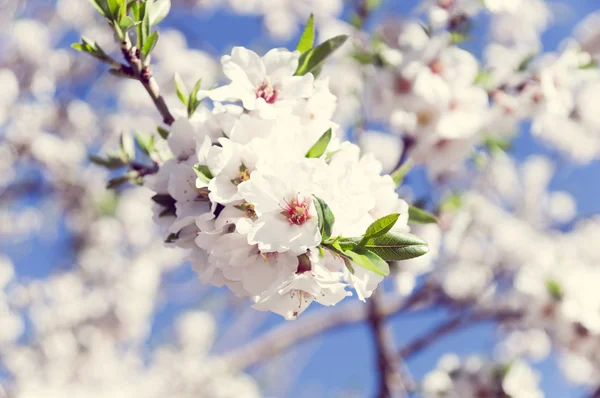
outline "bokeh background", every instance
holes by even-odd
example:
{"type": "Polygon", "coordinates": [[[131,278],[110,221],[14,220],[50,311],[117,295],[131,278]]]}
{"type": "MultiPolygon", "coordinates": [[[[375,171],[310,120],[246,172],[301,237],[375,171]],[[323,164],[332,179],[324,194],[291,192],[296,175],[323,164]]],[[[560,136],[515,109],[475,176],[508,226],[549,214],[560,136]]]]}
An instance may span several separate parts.
{"type": "MultiPolygon", "coordinates": [[[[70,362],[59,347],[71,345],[62,334],[49,343],[51,330],[97,326],[123,347],[139,353],[135,361],[152,362],[152,352],[181,338],[191,340],[180,349],[198,353],[197,358],[221,354],[284,322],[279,316],[255,311],[223,290],[202,286],[175,250],[163,249],[154,232],[144,188],[131,188],[114,195],[103,187],[111,173],[89,163],[86,156],[114,148],[121,130],[153,131],[158,119],[138,82],[120,80],[106,73],[106,67],[69,48],[83,34],[95,39],[110,51],[113,37],[85,0],[0,0],[0,251],[0,287],[6,281],[5,306],[0,306],[0,348],[18,343],[29,348],[16,354],[0,350],[0,377],[7,393],[13,384],[35,383],[36,377],[24,370],[15,378],[8,370],[37,350],[45,352],[40,364],[56,354],[56,364],[70,362]]],[[[177,70],[188,83],[202,77],[206,88],[221,80],[217,59],[238,44],[262,52],[279,45],[293,48],[299,33],[299,21],[232,12],[232,8],[175,0],[170,14],[161,26],[162,37],[155,54],[156,75],[171,104],[176,104],[171,78],[177,70]]],[[[268,397],[369,396],[377,382],[375,355],[368,325],[354,325],[319,336],[250,371],[268,397]]],[[[581,167],[563,159],[558,153],[534,140],[525,123],[510,152],[519,163],[532,154],[541,154],[555,161],[556,170],[548,189],[569,192],[577,201],[577,216],[588,216],[600,213],[600,166],[597,161],[581,167]]],[[[494,355],[497,329],[486,322],[441,339],[406,363],[417,380],[424,376],[444,353],[494,355]]],[[[557,49],[579,21],[600,8],[597,0],[575,0],[551,3],[555,16],[552,26],[541,36],[545,51],[557,49]]],[[[588,389],[571,385],[560,371],[553,355],[533,365],[542,374],[541,387],[548,397],[584,397],[588,389]]],[[[438,309],[391,319],[396,343],[401,346],[444,318],[446,309],[438,309]]],[[[392,16],[410,16],[419,2],[415,1],[386,0],[370,19],[367,29],[392,16]]],[[[481,57],[486,29],[486,17],[478,18],[473,35],[463,46],[481,57]]],[[[431,189],[422,170],[417,169],[406,179],[417,197],[431,189]]],[[[352,7],[346,4],[340,14],[341,19],[350,15],[352,7]]],[[[100,358],[103,367],[113,365],[109,360],[100,358]]],[[[23,397],[55,396],[30,394],[23,397]]]]}

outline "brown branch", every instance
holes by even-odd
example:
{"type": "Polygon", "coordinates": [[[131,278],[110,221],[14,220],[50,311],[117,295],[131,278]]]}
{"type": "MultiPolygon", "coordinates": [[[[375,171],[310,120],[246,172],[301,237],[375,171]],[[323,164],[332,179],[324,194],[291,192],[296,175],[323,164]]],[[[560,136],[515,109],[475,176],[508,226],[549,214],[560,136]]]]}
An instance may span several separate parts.
{"type": "MultiPolygon", "coordinates": [[[[332,308],[328,308],[303,316],[296,320],[285,323],[264,334],[244,347],[230,352],[224,355],[224,359],[233,369],[244,369],[266,359],[274,356],[290,347],[327,331],[336,330],[346,326],[363,322],[368,318],[368,312],[366,306],[360,302],[353,302],[332,308]]],[[[435,296],[435,291],[429,286],[425,286],[411,296],[405,299],[392,295],[381,302],[381,316],[388,317],[406,310],[412,310],[429,304],[435,296]]]]}
{"type": "Polygon", "coordinates": [[[155,106],[163,118],[163,122],[170,126],[175,120],[167,106],[165,101],[160,93],[160,89],[148,65],[143,65],[140,55],[140,50],[133,46],[127,34],[125,38],[121,43],[121,50],[125,59],[130,67],[128,68],[123,65],[119,71],[124,74],[132,77],[141,82],[143,86],[150,96],[155,106]]]}
{"type": "Polygon", "coordinates": [[[397,358],[391,334],[389,329],[385,323],[386,319],[386,315],[381,311],[381,305],[382,293],[377,289],[371,297],[369,301],[369,310],[368,321],[373,334],[375,344],[379,374],[379,386],[377,396],[381,398],[404,397],[408,397],[408,390],[402,375],[401,366],[401,361],[397,358]]]}
{"type": "Polygon", "coordinates": [[[456,316],[442,322],[421,336],[409,343],[398,351],[397,358],[405,359],[419,352],[425,348],[436,342],[441,338],[464,327],[471,326],[476,323],[488,320],[507,320],[521,317],[520,313],[513,311],[482,311],[470,313],[466,315],[462,314],[456,316]]]}

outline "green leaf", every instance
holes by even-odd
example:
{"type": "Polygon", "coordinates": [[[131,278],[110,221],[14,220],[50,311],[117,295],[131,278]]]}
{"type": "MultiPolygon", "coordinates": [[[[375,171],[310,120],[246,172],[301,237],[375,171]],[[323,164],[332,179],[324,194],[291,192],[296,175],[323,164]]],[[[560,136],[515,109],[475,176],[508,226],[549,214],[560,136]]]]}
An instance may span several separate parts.
{"type": "Polygon", "coordinates": [[[306,52],[312,48],[314,44],[315,36],[314,18],[313,14],[311,14],[304,29],[297,45],[296,50],[302,54],[306,52]]]}
{"type": "Polygon", "coordinates": [[[193,168],[198,178],[199,179],[206,183],[208,183],[213,177],[213,176],[208,166],[204,165],[196,164],[193,168]]]}
{"type": "Polygon", "coordinates": [[[139,48],[143,48],[150,34],[150,13],[148,10],[148,5],[151,3],[147,1],[143,17],[141,25],[140,23],[141,30],[139,31],[140,35],[138,38],[138,44],[139,48]]]}
{"type": "Polygon", "coordinates": [[[174,80],[176,92],[178,97],[183,104],[187,107],[188,103],[189,95],[182,80],[180,75],[176,72],[174,76],[174,80]]]}
{"type": "Polygon", "coordinates": [[[135,22],[134,19],[129,16],[123,16],[118,24],[123,32],[126,32],[141,22],[135,22]]]}
{"type": "Polygon", "coordinates": [[[127,161],[135,157],[135,149],[133,137],[127,133],[123,133],[120,137],[120,153],[124,161],[127,161]]]}
{"type": "Polygon", "coordinates": [[[312,48],[303,54],[301,55],[298,68],[295,73],[295,75],[300,76],[305,75],[320,67],[329,56],[346,42],[348,35],[341,35],[330,39],[317,46],[312,48]]]}
{"type": "Polygon", "coordinates": [[[383,0],[366,0],[366,9],[370,12],[374,10],[380,6],[383,2],[383,0]]]}
{"type": "Polygon", "coordinates": [[[467,40],[468,38],[468,34],[460,32],[454,31],[452,32],[451,33],[450,42],[453,44],[458,44],[463,42],[467,40]]]}
{"type": "Polygon", "coordinates": [[[112,157],[106,158],[106,159],[96,155],[90,155],[89,158],[90,161],[95,164],[109,169],[116,169],[124,167],[125,165],[120,159],[116,157],[112,157]]]}
{"type": "Polygon", "coordinates": [[[158,41],[159,36],[159,32],[155,31],[148,37],[143,46],[142,50],[142,54],[145,58],[146,57],[151,53],[155,46],[158,41]]]}
{"type": "Polygon", "coordinates": [[[347,269],[348,269],[351,274],[354,274],[355,272],[355,271],[350,261],[347,257],[342,257],[343,260],[347,269]]]}
{"type": "Polygon", "coordinates": [[[203,100],[198,100],[197,95],[198,97],[198,91],[199,91],[201,87],[202,79],[199,79],[193,87],[188,99],[187,109],[188,113],[188,117],[192,117],[198,107],[203,100]]]}
{"type": "Polygon", "coordinates": [[[436,216],[424,210],[417,207],[411,205],[409,208],[409,218],[408,223],[426,224],[433,223],[438,223],[438,220],[436,216]]]}
{"type": "Polygon", "coordinates": [[[89,0],[89,1],[100,13],[102,15],[106,17],[107,17],[108,10],[106,6],[106,0],[89,0]]]}
{"type": "Polygon", "coordinates": [[[477,74],[474,80],[474,84],[477,85],[485,87],[489,86],[493,80],[493,76],[491,72],[490,71],[480,70],[477,74]]]}
{"type": "Polygon", "coordinates": [[[352,54],[352,58],[356,60],[358,62],[364,65],[369,65],[374,63],[377,59],[377,57],[373,54],[366,52],[356,51],[358,52],[356,52],[352,54]]]}
{"type": "Polygon", "coordinates": [[[114,189],[130,181],[131,177],[130,175],[126,174],[124,175],[110,179],[107,184],[106,188],[109,189],[114,189]]]}
{"type": "Polygon", "coordinates": [[[536,54],[532,54],[534,53],[527,55],[520,63],[517,69],[520,72],[522,72],[526,70],[533,59],[535,58],[536,54]]]}
{"type": "Polygon", "coordinates": [[[389,275],[389,264],[376,254],[369,250],[364,248],[358,247],[357,249],[344,251],[344,255],[350,258],[354,263],[363,268],[382,276],[386,276],[389,275]]]}
{"type": "Polygon", "coordinates": [[[391,231],[383,235],[370,239],[362,246],[376,254],[386,261],[398,261],[405,260],[421,256],[429,252],[428,246],[426,242],[414,235],[406,233],[400,233],[391,231]]]}
{"type": "Polygon", "coordinates": [[[391,174],[392,179],[396,185],[396,186],[400,186],[402,183],[406,175],[411,171],[413,166],[413,162],[411,158],[409,158],[399,167],[394,171],[391,174]]]}
{"type": "Polygon", "coordinates": [[[112,21],[118,19],[119,14],[120,4],[118,0],[105,0],[107,4],[108,12],[111,17],[112,21]]]}
{"type": "Polygon", "coordinates": [[[119,23],[121,23],[120,21],[126,16],[127,12],[127,0],[119,0],[119,6],[120,4],[118,16],[119,18],[119,23]]]}
{"type": "Polygon", "coordinates": [[[442,213],[454,211],[458,210],[463,204],[462,194],[457,193],[452,193],[444,199],[440,205],[440,212],[442,213]]]}
{"type": "Polygon", "coordinates": [[[598,64],[596,60],[593,59],[591,60],[585,64],[579,66],[579,69],[583,70],[587,70],[596,69],[598,66],[598,64]]]}
{"type": "Polygon", "coordinates": [[[149,22],[151,28],[157,25],[167,16],[170,11],[171,7],[171,0],[157,0],[150,8],[148,11],[149,15],[149,22]]]}
{"type": "Polygon", "coordinates": [[[157,131],[160,136],[164,139],[167,139],[169,134],[169,131],[159,126],[157,126],[157,131]]]}
{"type": "Polygon", "coordinates": [[[326,149],[330,142],[332,137],[332,130],[330,127],[318,140],[308,151],[305,156],[307,158],[318,158],[324,154],[326,149]]]}
{"type": "Polygon", "coordinates": [[[154,151],[154,136],[152,135],[147,136],[149,137],[144,137],[138,133],[136,133],[134,137],[137,144],[141,151],[147,155],[154,151]]]}
{"type": "Polygon", "coordinates": [[[548,280],[546,283],[546,288],[549,294],[553,299],[558,301],[562,299],[564,295],[564,294],[560,285],[557,281],[553,280],[548,280]]]}
{"type": "Polygon", "coordinates": [[[369,239],[384,235],[391,230],[399,218],[400,214],[396,213],[382,217],[378,219],[371,224],[367,229],[359,245],[362,246],[367,243],[369,239]]]}
{"type": "Polygon", "coordinates": [[[333,226],[335,222],[335,217],[333,213],[327,204],[323,200],[318,197],[313,195],[316,203],[314,203],[315,207],[317,211],[318,215],[319,226],[323,241],[327,240],[331,237],[333,226]]]}
{"type": "Polygon", "coordinates": [[[512,144],[510,139],[491,136],[485,138],[484,144],[490,153],[506,152],[506,151],[510,150],[512,144]]]}
{"type": "Polygon", "coordinates": [[[81,37],[81,43],[75,43],[70,46],[74,49],[86,53],[96,58],[101,61],[111,65],[118,65],[118,62],[113,59],[105,53],[103,49],[95,42],[85,37],[81,37]]]}

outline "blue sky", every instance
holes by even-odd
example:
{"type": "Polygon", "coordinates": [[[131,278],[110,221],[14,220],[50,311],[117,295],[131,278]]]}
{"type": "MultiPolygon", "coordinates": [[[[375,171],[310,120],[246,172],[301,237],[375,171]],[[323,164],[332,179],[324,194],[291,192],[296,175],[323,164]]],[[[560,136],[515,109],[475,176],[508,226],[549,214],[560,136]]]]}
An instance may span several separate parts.
{"type": "MultiPolygon", "coordinates": [[[[299,347],[300,354],[312,354],[308,362],[301,360],[295,362],[290,374],[300,372],[288,395],[294,397],[309,397],[332,396],[333,392],[347,388],[362,391],[358,396],[369,396],[374,389],[377,375],[372,344],[368,328],[364,324],[334,332],[299,347]]],[[[261,48],[294,44],[274,42],[268,39],[258,17],[240,17],[220,10],[212,15],[191,14],[187,12],[178,11],[171,14],[164,22],[164,26],[175,26],[187,36],[189,45],[205,50],[216,56],[226,53],[234,44],[261,48]]],[[[448,337],[433,345],[416,358],[409,361],[408,366],[413,375],[418,378],[425,374],[445,352],[455,352],[459,354],[490,353],[494,342],[495,330],[489,325],[484,324],[448,337]]],[[[581,214],[589,215],[600,212],[600,186],[597,182],[600,169],[598,163],[585,167],[576,167],[557,159],[559,166],[558,172],[552,184],[552,188],[566,190],[574,194],[578,201],[581,214]]],[[[36,239],[8,249],[8,254],[15,258],[20,275],[43,277],[51,267],[65,266],[62,254],[65,249],[64,230],[56,242],[46,242],[36,239]]],[[[563,15],[559,23],[543,36],[545,50],[555,49],[562,38],[569,35],[574,25],[588,13],[600,8],[598,0],[569,1],[571,13],[563,15]]],[[[441,311],[427,311],[426,313],[399,317],[391,321],[398,346],[403,344],[444,317],[441,311]]],[[[551,359],[537,365],[544,375],[542,385],[548,397],[582,397],[582,391],[568,385],[551,359]]],[[[159,341],[169,335],[170,322],[178,311],[185,308],[202,307],[206,304],[188,302],[181,304],[171,304],[161,308],[155,323],[151,344],[159,341]]],[[[538,145],[532,140],[524,125],[523,134],[515,143],[514,154],[519,160],[532,153],[542,153],[555,157],[553,153],[538,145]]],[[[416,5],[416,1],[387,0],[374,19],[390,13],[402,15],[416,5]]],[[[183,280],[195,277],[190,270],[184,269],[170,276],[174,280],[183,280]]],[[[266,328],[282,322],[279,317],[272,316],[266,321],[266,328]]],[[[476,52],[480,51],[479,43],[468,43],[476,52]]],[[[35,198],[29,198],[30,205],[36,204],[35,198]]]]}

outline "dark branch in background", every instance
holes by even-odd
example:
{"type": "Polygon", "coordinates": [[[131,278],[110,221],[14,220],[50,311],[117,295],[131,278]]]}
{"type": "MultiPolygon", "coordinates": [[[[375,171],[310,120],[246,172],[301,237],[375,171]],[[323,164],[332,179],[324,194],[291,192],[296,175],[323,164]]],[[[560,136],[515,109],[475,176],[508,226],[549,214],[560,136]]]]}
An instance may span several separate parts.
{"type": "Polygon", "coordinates": [[[410,357],[436,342],[441,338],[464,327],[471,326],[476,323],[487,321],[505,321],[517,318],[521,316],[520,312],[510,311],[478,311],[467,314],[461,314],[442,322],[424,334],[408,344],[398,351],[397,358],[404,359],[410,357]]]}
{"type": "Polygon", "coordinates": [[[404,397],[408,397],[408,389],[402,375],[401,359],[396,355],[392,336],[389,329],[386,324],[386,316],[383,312],[381,306],[382,292],[379,290],[375,290],[369,301],[368,322],[373,334],[375,344],[379,374],[379,384],[377,396],[381,398],[404,397]]]}
{"type": "MultiPolygon", "coordinates": [[[[294,321],[275,328],[243,347],[225,354],[224,358],[233,369],[244,369],[268,358],[272,357],[297,344],[322,333],[365,321],[368,317],[367,306],[359,302],[354,302],[347,304],[327,308],[310,314],[306,314],[294,321]]],[[[407,310],[413,310],[429,304],[435,297],[435,293],[431,287],[426,285],[411,296],[404,299],[393,295],[380,301],[380,313],[386,318],[407,310]]]]}
{"type": "Polygon", "coordinates": [[[175,120],[168,108],[164,99],[160,93],[160,89],[148,65],[143,65],[140,56],[140,50],[133,46],[127,34],[126,37],[121,43],[121,51],[129,66],[121,65],[120,71],[124,74],[141,82],[153,101],[157,109],[163,118],[163,122],[170,126],[175,120]]]}

